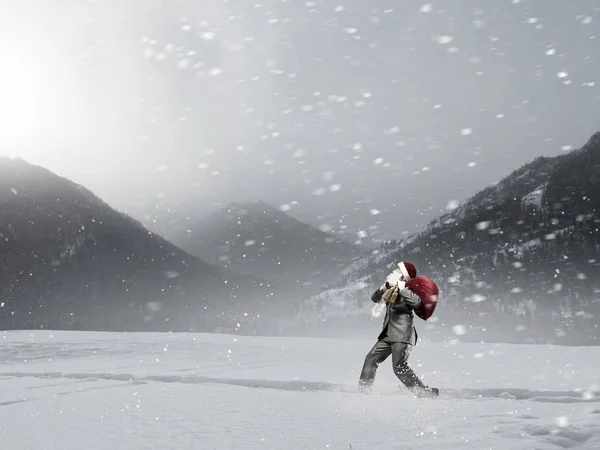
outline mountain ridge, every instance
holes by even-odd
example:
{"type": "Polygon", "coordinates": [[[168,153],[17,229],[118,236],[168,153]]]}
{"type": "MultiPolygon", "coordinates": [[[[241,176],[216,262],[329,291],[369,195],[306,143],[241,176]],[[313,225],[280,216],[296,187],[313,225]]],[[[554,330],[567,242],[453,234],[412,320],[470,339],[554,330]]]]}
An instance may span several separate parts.
{"type": "MultiPolygon", "coordinates": [[[[324,321],[323,317],[334,319],[340,308],[332,309],[326,303],[333,301],[345,305],[355,316],[365,314],[369,304],[365,302],[370,290],[377,286],[397,261],[406,260],[416,263],[420,273],[431,276],[441,288],[440,306],[436,314],[439,323],[467,323],[471,339],[508,339],[513,341],[587,343],[600,341],[600,331],[592,319],[600,314],[600,281],[597,275],[600,264],[600,183],[600,133],[595,133],[581,148],[552,158],[539,157],[519,168],[499,182],[478,192],[455,209],[433,220],[422,230],[403,241],[388,243],[345,270],[342,277],[333,284],[331,289],[311,298],[303,307],[304,325],[324,321]],[[350,283],[355,283],[355,289],[341,296],[337,292],[350,283]]],[[[429,329],[436,326],[434,321],[425,325],[429,329]]]]}
{"type": "Polygon", "coordinates": [[[142,226],[140,222],[125,214],[115,210],[89,190],[40,166],[32,165],[19,158],[0,158],[0,304],[0,325],[4,328],[54,328],[138,330],[169,330],[212,329],[246,321],[240,310],[263,310],[272,287],[266,280],[250,277],[212,265],[180,249],[170,242],[142,226]]]}
{"type": "Polygon", "coordinates": [[[283,283],[293,282],[302,290],[304,286],[313,291],[337,276],[345,265],[351,260],[367,250],[305,223],[261,200],[246,202],[230,202],[204,219],[197,221],[177,237],[172,238],[175,243],[190,250],[192,254],[226,267],[232,267],[244,274],[253,274],[283,283]]]}

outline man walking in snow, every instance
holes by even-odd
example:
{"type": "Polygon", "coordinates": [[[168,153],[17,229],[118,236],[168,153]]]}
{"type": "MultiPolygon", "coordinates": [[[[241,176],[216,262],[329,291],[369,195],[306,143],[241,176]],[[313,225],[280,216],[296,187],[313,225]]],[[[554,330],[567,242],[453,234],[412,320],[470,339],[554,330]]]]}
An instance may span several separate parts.
{"type": "Polygon", "coordinates": [[[394,373],[403,384],[418,396],[437,396],[439,392],[437,388],[431,388],[425,385],[407,364],[408,357],[412,346],[416,344],[416,331],[413,325],[413,311],[422,306],[420,297],[404,285],[406,281],[417,276],[416,266],[408,262],[400,262],[396,271],[398,276],[396,281],[388,281],[372,294],[371,300],[376,303],[384,302],[386,310],[382,331],[378,336],[378,340],[366,356],[359,381],[359,391],[363,393],[370,392],[379,365],[392,354],[392,364],[394,373]]]}

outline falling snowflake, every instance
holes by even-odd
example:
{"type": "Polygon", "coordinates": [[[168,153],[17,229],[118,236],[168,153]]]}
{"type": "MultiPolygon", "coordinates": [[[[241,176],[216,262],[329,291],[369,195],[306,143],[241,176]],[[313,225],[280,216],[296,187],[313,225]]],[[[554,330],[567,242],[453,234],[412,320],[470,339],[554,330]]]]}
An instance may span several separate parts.
{"type": "Polygon", "coordinates": [[[453,210],[459,207],[459,201],[455,199],[453,199],[449,201],[446,206],[446,209],[451,210],[453,210]]]}
{"type": "Polygon", "coordinates": [[[434,38],[439,44],[443,45],[451,43],[453,41],[453,37],[452,36],[444,35],[442,36],[435,36],[434,38]]]}
{"type": "Polygon", "coordinates": [[[190,60],[188,59],[183,59],[179,61],[178,60],[177,67],[181,69],[186,69],[190,64],[190,60]]]}
{"type": "Polygon", "coordinates": [[[563,428],[568,426],[569,425],[569,421],[568,417],[564,416],[559,416],[561,417],[557,417],[556,422],[559,427],[563,428]]]}
{"type": "Polygon", "coordinates": [[[180,276],[180,274],[178,271],[174,270],[169,270],[165,272],[165,276],[170,279],[176,278],[180,276]]]}
{"type": "Polygon", "coordinates": [[[463,325],[456,325],[452,327],[452,330],[455,335],[465,335],[466,333],[466,327],[463,325]]]}
{"type": "Polygon", "coordinates": [[[302,149],[298,149],[293,153],[293,157],[296,158],[300,158],[306,155],[306,151],[302,149]]]}
{"type": "Polygon", "coordinates": [[[463,128],[465,129],[461,129],[460,134],[464,136],[467,136],[472,134],[473,132],[472,128],[463,128]]]}
{"type": "Polygon", "coordinates": [[[146,305],[149,310],[152,311],[156,312],[160,310],[162,306],[160,302],[154,301],[152,301],[148,303],[146,305]]]}
{"type": "Polygon", "coordinates": [[[474,303],[477,303],[485,301],[487,298],[487,297],[481,294],[472,294],[474,295],[470,296],[470,301],[474,303]]]}
{"type": "Polygon", "coordinates": [[[433,9],[433,5],[431,4],[425,4],[421,6],[420,11],[420,12],[424,13],[428,13],[432,11],[433,9]]]}

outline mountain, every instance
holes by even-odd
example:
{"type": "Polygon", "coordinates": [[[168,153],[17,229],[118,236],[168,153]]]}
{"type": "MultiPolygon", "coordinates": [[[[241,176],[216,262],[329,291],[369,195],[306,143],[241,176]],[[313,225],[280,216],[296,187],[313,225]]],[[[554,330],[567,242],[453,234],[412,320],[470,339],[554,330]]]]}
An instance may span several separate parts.
{"type": "Polygon", "coordinates": [[[404,241],[387,243],[369,255],[345,269],[343,276],[328,290],[312,298],[304,305],[300,321],[306,326],[326,321],[340,322],[342,313],[350,323],[366,316],[370,307],[368,296],[398,261],[407,260],[416,264],[420,273],[432,277],[440,287],[441,299],[433,321],[427,323],[426,328],[454,326],[453,330],[461,339],[482,340],[506,340],[515,342],[600,343],[600,331],[597,321],[600,311],[600,133],[596,133],[581,149],[552,158],[540,157],[520,168],[498,183],[483,190],[455,209],[434,220],[423,230],[404,241]]]}
{"type": "Polygon", "coordinates": [[[266,301],[272,288],[263,280],[249,277],[209,264],[189,254],[157,235],[150,232],[134,219],[113,209],[88,190],[43,168],[29,164],[19,159],[0,158],[0,328],[58,328],[96,330],[206,330],[240,328],[242,323],[258,325],[257,313],[274,310],[266,301]]]}
{"type": "Polygon", "coordinates": [[[340,276],[341,270],[355,258],[367,250],[333,236],[298,220],[260,200],[246,203],[231,203],[206,218],[196,222],[187,229],[172,237],[173,242],[200,258],[235,270],[245,275],[267,278],[288,286],[293,283],[297,292],[312,292],[329,284],[340,276]]]}

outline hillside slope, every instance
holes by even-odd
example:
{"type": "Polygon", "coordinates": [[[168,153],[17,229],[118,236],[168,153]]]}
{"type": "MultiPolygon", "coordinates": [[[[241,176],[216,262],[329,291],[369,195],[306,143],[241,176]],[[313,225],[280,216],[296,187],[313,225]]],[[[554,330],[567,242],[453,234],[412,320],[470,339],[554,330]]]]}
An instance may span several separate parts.
{"type": "Polygon", "coordinates": [[[313,292],[325,286],[340,276],[341,270],[365,250],[300,221],[277,209],[261,201],[245,203],[231,203],[204,219],[189,226],[187,230],[172,238],[174,242],[200,258],[247,275],[262,277],[289,285],[293,284],[296,290],[309,290],[313,292]]]}
{"type": "Polygon", "coordinates": [[[364,315],[370,289],[378,286],[395,262],[403,260],[414,262],[422,273],[433,277],[441,288],[441,301],[436,317],[446,324],[463,324],[472,339],[502,339],[516,342],[531,341],[582,343],[600,342],[600,334],[597,319],[600,315],[600,137],[598,132],[580,149],[552,158],[539,158],[515,171],[500,182],[481,191],[456,209],[436,219],[420,232],[397,244],[386,245],[346,269],[343,276],[333,285],[339,290],[330,290],[312,298],[305,306],[303,320],[310,323],[341,315],[338,311],[345,308],[347,316],[364,315]],[[353,284],[355,288],[340,295],[339,289],[353,284]],[[331,308],[332,298],[338,303],[343,302],[344,308],[331,308]]]}
{"type": "Polygon", "coordinates": [[[150,232],[132,218],[116,211],[86,189],[46,170],[17,159],[1,158],[0,163],[0,312],[0,328],[60,328],[118,330],[139,330],[170,329],[174,330],[207,329],[248,320],[241,312],[264,312],[263,302],[270,290],[266,283],[211,265],[185,252],[159,236],[150,232]]]}

